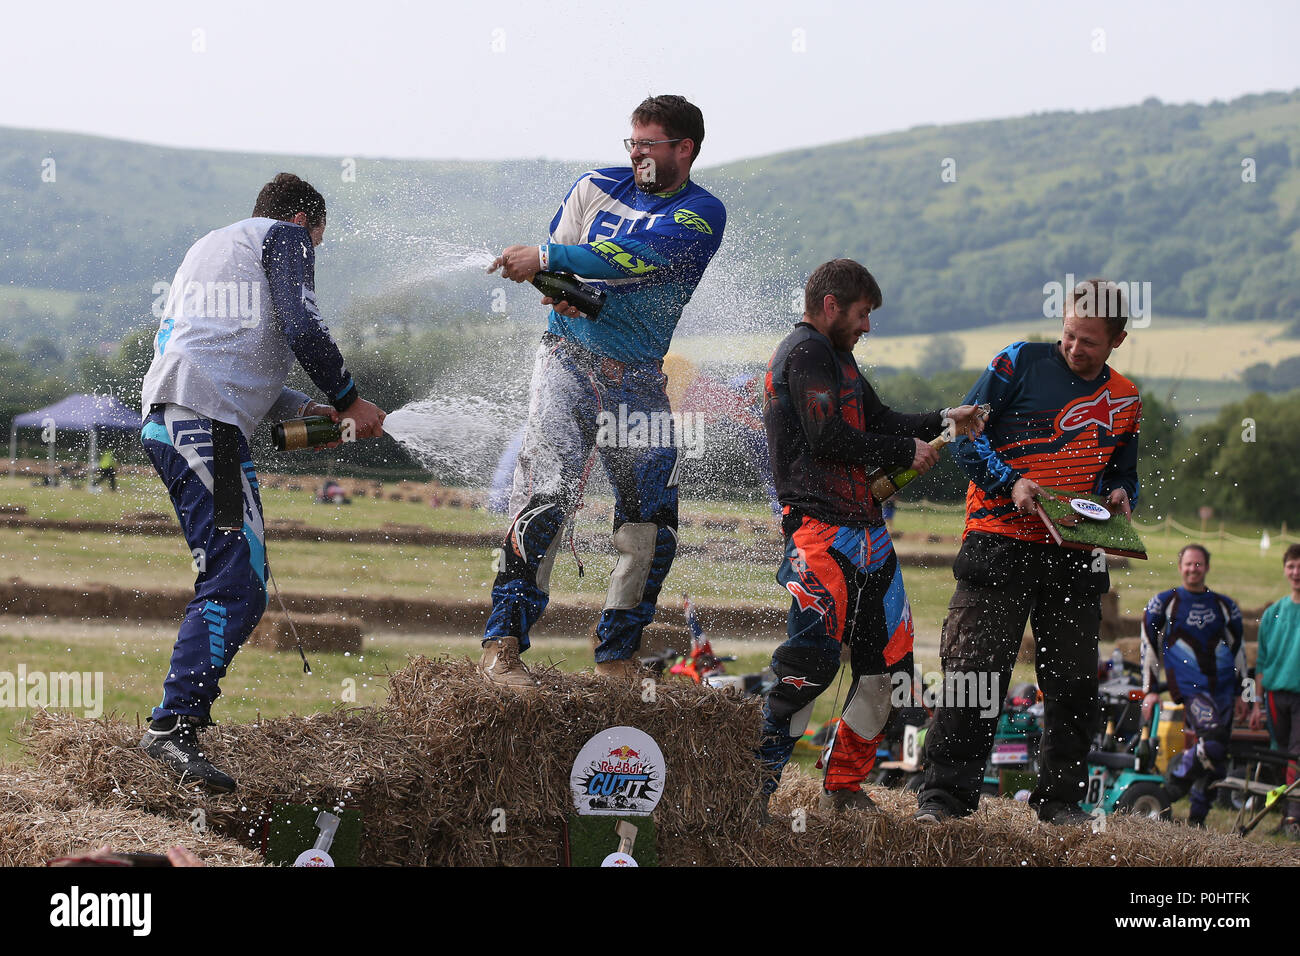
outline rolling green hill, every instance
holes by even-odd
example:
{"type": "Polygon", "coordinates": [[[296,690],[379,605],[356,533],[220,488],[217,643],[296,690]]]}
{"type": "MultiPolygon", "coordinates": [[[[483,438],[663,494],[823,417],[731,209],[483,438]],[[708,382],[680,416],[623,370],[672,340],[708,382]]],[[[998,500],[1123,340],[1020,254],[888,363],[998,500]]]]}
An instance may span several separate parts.
{"type": "MultiPolygon", "coordinates": [[[[684,334],[770,332],[789,322],[794,296],[812,266],[844,254],[867,262],[886,290],[876,334],[930,333],[1043,317],[1044,283],[1093,274],[1149,285],[1156,317],[1206,317],[1214,323],[1270,318],[1289,328],[1300,311],[1300,91],[1247,96],[1227,104],[1167,106],[1151,99],[1138,106],[1090,113],[1057,112],[1014,119],[910,130],[699,170],[696,178],[719,194],[730,210],[723,248],[683,321],[684,334]]],[[[356,158],[353,182],[344,157],[288,157],[172,149],[73,134],[3,129],[0,140],[0,341],[15,345],[38,333],[74,352],[119,339],[126,330],[149,323],[154,283],[168,280],[185,249],[202,232],[248,214],[257,188],[279,169],[295,170],[320,186],[330,204],[330,224],[319,276],[321,299],[338,315],[350,300],[378,302],[398,291],[408,312],[433,318],[449,303],[460,313],[488,308],[489,284],[455,261],[464,251],[541,238],[558,199],[581,167],[555,162],[417,162],[356,158]],[[46,158],[54,159],[54,182],[41,178],[46,158]]]]}

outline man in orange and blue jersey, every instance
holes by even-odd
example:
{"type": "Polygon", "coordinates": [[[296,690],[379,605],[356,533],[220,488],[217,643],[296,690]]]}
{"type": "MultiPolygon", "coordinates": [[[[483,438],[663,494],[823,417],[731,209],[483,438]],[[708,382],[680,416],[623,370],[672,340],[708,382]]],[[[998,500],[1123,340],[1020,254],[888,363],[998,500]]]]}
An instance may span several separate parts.
{"type": "MultiPolygon", "coordinates": [[[[1062,339],[1055,344],[1016,342],[997,354],[965,400],[993,406],[984,438],[954,442],[953,458],[969,477],[965,533],[953,570],[957,583],[940,639],[944,675],[973,673],[996,679],[996,688],[1007,687],[1027,620],[1033,624],[1038,682],[1044,697],[1044,729],[1037,785],[1029,799],[1043,821],[1067,825],[1090,820],[1078,806],[1085,784],[1085,761],[1098,714],[1097,647],[1101,595],[1110,589],[1105,565],[1090,553],[1054,545],[1035,509],[1040,486],[1104,496],[1112,510],[1128,517],[1138,496],[1137,448],[1141,403],[1137,387],[1105,363],[1126,337],[1127,305],[1118,285],[1089,278],[1066,295],[1062,339]]],[[[926,774],[916,817],[921,823],[968,815],[977,808],[984,768],[992,746],[997,717],[972,707],[941,704],[926,738],[926,774]]]]}
{"type": "Polygon", "coordinates": [[[860,786],[872,767],[897,687],[912,688],[913,623],[897,558],[870,485],[873,470],[910,467],[923,474],[938,461],[938,452],[924,440],[949,426],[978,435],[982,427],[979,410],[970,405],[922,414],[900,414],[883,405],[858,368],[851,350],[870,327],[870,314],[882,301],[881,289],[866,268],[851,259],[838,259],[821,265],[807,281],[803,319],[777,348],[765,378],[764,420],[775,483],[782,508],[785,552],[776,578],[791,595],[787,640],[774,653],[771,665],[778,681],[765,700],[759,756],[765,768],[764,801],[775,791],[783,769],[808,722],[815,701],[839,672],[842,647],[850,648],[852,680],[835,735],[827,747],[826,774],[819,803],[823,809],[873,809],[873,802],[860,786]]]}

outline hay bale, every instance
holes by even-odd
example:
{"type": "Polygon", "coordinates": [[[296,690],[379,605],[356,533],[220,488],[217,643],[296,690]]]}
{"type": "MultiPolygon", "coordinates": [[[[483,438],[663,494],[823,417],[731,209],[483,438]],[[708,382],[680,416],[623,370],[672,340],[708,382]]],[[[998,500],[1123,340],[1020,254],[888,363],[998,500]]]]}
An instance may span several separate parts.
{"type": "Polygon", "coordinates": [[[282,651],[296,651],[300,639],[304,650],[315,651],[360,653],[364,637],[360,624],[349,618],[326,614],[307,614],[290,612],[287,618],[283,613],[265,614],[247,641],[247,645],[282,651]],[[290,625],[290,619],[297,632],[297,639],[290,625]]]}
{"type": "Polygon", "coordinates": [[[27,767],[0,767],[0,866],[42,866],[51,859],[86,854],[106,845],[121,852],[165,853],[171,846],[185,846],[210,865],[259,865],[260,855],[234,842],[209,832],[197,832],[187,824],[135,810],[97,806],[83,802],[52,776],[27,767]]]}
{"type": "Polygon", "coordinates": [[[213,832],[252,847],[273,807],[284,803],[359,810],[363,821],[361,863],[419,865],[557,865],[563,851],[562,827],[572,808],[567,779],[576,753],[594,732],[620,724],[639,727],[658,741],[667,762],[666,787],[656,814],[661,862],[670,865],[1093,865],[1225,866],[1300,865],[1300,851],[1143,819],[1109,818],[1104,834],[1040,824],[1026,805],[988,798],[973,817],[927,828],[912,821],[914,794],[874,789],[880,815],[834,814],[815,809],[820,782],[791,766],[771,805],[777,824],[760,827],[756,815],[759,702],[676,682],[660,681],[655,702],[642,701],[639,685],[553,671],[535,671],[543,690],[525,697],[483,683],[470,661],[417,659],[391,677],[386,705],[212,728],[204,747],[240,783],[236,794],[217,796],[178,786],[166,770],[133,748],[140,731],[116,720],[89,721],[43,712],[32,720],[27,745],[41,775],[68,793],[75,803],[162,816],[181,824],[200,806],[213,832]],[[804,811],[805,831],[796,833],[787,822],[796,808],[804,811]],[[498,810],[505,810],[506,832],[494,834],[491,824],[498,810]]]}
{"type": "Polygon", "coordinates": [[[27,514],[27,509],[25,506],[13,504],[0,504],[0,514],[7,515],[23,516],[27,514]]]}
{"type": "MultiPolygon", "coordinates": [[[[985,796],[978,811],[970,817],[927,826],[911,819],[916,807],[915,794],[874,788],[870,793],[882,810],[879,814],[836,814],[815,809],[820,781],[788,769],[770,809],[780,824],[759,829],[742,851],[760,865],[1025,866],[1162,866],[1171,867],[1300,865],[1300,849],[1247,842],[1233,835],[1213,833],[1168,822],[1118,815],[1107,816],[1104,832],[1094,833],[1088,828],[1059,827],[1039,822],[1031,807],[1011,800],[985,796]],[[804,809],[806,830],[801,833],[792,831],[793,811],[804,809]]],[[[679,865],[692,862],[670,846],[662,862],[679,865]]]]}

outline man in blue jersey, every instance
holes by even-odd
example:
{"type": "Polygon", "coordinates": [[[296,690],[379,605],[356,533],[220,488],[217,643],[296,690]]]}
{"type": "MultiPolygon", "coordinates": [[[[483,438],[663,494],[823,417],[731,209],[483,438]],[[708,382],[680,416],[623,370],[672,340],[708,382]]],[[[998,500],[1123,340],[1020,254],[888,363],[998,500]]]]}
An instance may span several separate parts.
{"type": "Polygon", "coordinates": [[[680,316],[721,241],[726,218],[723,204],[688,177],[705,134],[701,111],[678,95],[646,98],[632,115],[632,136],[624,141],[633,165],[588,171],[572,186],[551,223],[548,243],[508,246],[491,266],[513,281],[525,282],[543,270],[569,272],[604,290],[608,298],[597,320],[588,319],[564,302],[541,301],[554,307],[535,362],[526,435],[514,476],[510,523],[500,558],[479,666],[488,680],[523,692],[536,686],[518,657],[529,646],[529,632],[548,604],[550,571],[565,527],[579,501],[594,449],[599,454],[615,494],[614,543],[618,556],[594,636],[596,671],[605,676],[635,675],[634,657],[677,549],[678,453],[661,364],[680,316]],[[627,422],[629,427],[609,428],[612,422],[627,422]]]}
{"type": "Polygon", "coordinates": [[[367,438],[381,435],[385,413],[360,394],[315,304],[313,249],[322,242],[327,220],[324,199],[309,183],[283,172],[261,189],[251,217],[210,233],[190,247],[170,287],[155,344],[154,358],[142,385],[142,445],[170,494],[198,575],[174,648],[161,702],[154,710],[140,747],[184,778],[193,777],[215,792],[233,791],[236,782],[211,764],[197,742],[197,732],[210,723],[210,710],[231,660],[259,621],[267,602],[267,567],[261,501],[248,441],[263,418],[277,420],[310,414],[345,422],[345,437],[367,438]],[[284,385],[295,358],[330,402],[323,405],[284,385]]]}
{"type": "Polygon", "coordinates": [[[1205,582],[1211,560],[1208,550],[1200,544],[1188,544],[1179,553],[1179,569],[1183,585],[1154,595],[1144,611],[1142,627],[1142,657],[1145,697],[1143,707],[1144,721],[1159,697],[1158,674],[1163,664],[1166,686],[1173,701],[1184,705],[1184,725],[1196,738],[1195,746],[1182,751],[1170,766],[1166,787],[1173,799],[1190,794],[1189,826],[1204,826],[1210,805],[1209,785],[1226,776],[1228,743],[1236,704],[1246,675],[1241,612],[1232,599],[1209,590],[1205,582]]]}

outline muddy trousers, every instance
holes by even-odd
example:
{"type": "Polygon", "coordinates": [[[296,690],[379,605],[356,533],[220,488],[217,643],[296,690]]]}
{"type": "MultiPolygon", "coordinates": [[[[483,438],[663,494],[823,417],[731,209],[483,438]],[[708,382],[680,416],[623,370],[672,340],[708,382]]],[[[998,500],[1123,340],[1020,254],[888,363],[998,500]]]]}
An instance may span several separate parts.
{"type": "Polygon", "coordinates": [[[594,456],[599,457],[615,494],[613,544],[618,555],[597,629],[596,662],[633,658],[640,645],[642,631],[653,617],[659,595],[677,550],[679,448],[664,377],[658,362],[630,364],[600,358],[574,342],[547,333],[539,349],[533,376],[528,424],[516,467],[511,498],[512,519],[500,553],[484,641],[515,636],[522,651],[529,647],[529,632],[549,604],[551,568],[564,544],[564,530],[578,504],[594,456]]]}
{"type": "Polygon", "coordinates": [[[910,608],[893,545],[886,528],[853,528],[828,524],[807,516],[789,519],[785,527],[798,522],[789,536],[777,579],[793,597],[788,617],[788,638],[774,653],[771,666],[779,681],[765,699],[759,758],[763,766],[762,792],[774,793],[784,768],[809,721],[815,701],[833,682],[840,668],[842,649],[849,648],[852,678],[845,704],[824,758],[826,790],[858,790],[874,765],[876,752],[897,691],[911,693],[914,633],[910,608]]]}
{"type": "MultiPolygon", "coordinates": [[[[1090,553],[973,532],[969,534],[953,571],[959,578],[941,633],[941,658],[946,684],[992,682],[994,700],[1004,701],[1027,621],[1033,628],[1037,680],[1044,699],[1044,731],[1040,748],[1038,782],[1029,800],[1035,808],[1051,800],[1077,804],[1085,794],[1087,756],[1098,721],[1098,631],[1100,623],[1100,594],[1108,582],[1104,571],[1095,572],[1090,553]]],[[[999,714],[970,700],[941,702],[925,742],[925,780],[918,802],[939,801],[960,815],[977,809],[986,764],[990,755],[999,714]]]]}

